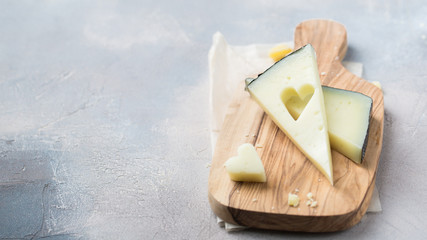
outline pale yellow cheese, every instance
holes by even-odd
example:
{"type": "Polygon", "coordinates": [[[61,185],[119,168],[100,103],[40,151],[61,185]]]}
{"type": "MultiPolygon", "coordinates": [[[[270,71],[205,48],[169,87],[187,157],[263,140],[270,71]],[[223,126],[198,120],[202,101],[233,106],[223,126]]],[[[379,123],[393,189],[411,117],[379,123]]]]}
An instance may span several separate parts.
{"type": "Polygon", "coordinates": [[[320,82],[315,51],[311,45],[307,45],[302,48],[290,54],[275,64],[255,79],[247,82],[247,90],[251,95],[277,125],[294,143],[311,162],[324,174],[331,184],[333,184],[333,174],[327,122],[322,89],[320,82]],[[285,104],[289,101],[298,101],[312,95],[300,116],[295,119],[290,113],[285,104]]]}
{"type": "Polygon", "coordinates": [[[264,168],[262,162],[255,149],[253,145],[248,143],[246,143],[241,145],[238,149],[238,156],[233,157],[227,160],[227,161],[224,165],[229,175],[231,180],[236,181],[259,182],[266,182],[266,176],[264,168]]]}
{"type": "Polygon", "coordinates": [[[381,83],[378,81],[372,81],[371,83],[373,84],[380,89],[382,89],[381,83]]]}
{"type": "Polygon", "coordinates": [[[331,147],[344,155],[356,163],[361,163],[363,159],[364,153],[367,143],[369,126],[370,114],[372,106],[372,99],[369,97],[360,93],[333,88],[325,87],[323,89],[324,96],[329,129],[329,135],[331,147]]]}
{"type": "Polygon", "coordinates": [[[311,202],[310,207],[315,208],[318,206],[318,202],[316,201],[312,201],[312,204],[311,202]]]}
{"type": "Polygon", "coordinates": [[[285,44],[279,44],[275,46],[269,51],[269,56],[276,62],[280,60],[290,53],[292,52],[292,48],[289,46],[285,44]]]}
{"type": "MultiPolygon", "coordinates": [[[[329,138],[331,147],[355,162],[360,163],[362,162],[365,144],[368,136],[369,119],[372,102],[372,98],[357,92],[322,86],[327,117],[329,138]]],[[[308,102],[309,98],[302,100],[304,101],[293,103],[288,103],[287,107],[289,111],[294,118],[298,118],[304,109],[305,104],[308,102]]]]}
{"type": "Polygon", "coordinates": [[[290,193],[288,195],[288,205],[290,206],[297,207],[299,204],[300,199],[299,199],[298,195],[290,193]]]}

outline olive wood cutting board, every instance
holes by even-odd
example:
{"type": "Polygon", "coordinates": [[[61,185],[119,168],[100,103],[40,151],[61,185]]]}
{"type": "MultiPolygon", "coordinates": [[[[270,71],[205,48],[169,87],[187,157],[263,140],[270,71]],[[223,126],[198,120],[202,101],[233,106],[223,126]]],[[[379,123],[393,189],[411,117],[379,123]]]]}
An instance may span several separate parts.
{"type": "Polygon", "coordinates": [[[256,228],[292,231],[325,232],[344,230],[358,223],[368,208],[372,195],[382,146],[384,107],[382,90],[345,69],[341,63],[347,49],[347,39],[345,26],[330,20],[310,20],[301,23],[296,27],[294,39],[296,49],[310,43],[316,51],[320,78],[323,85],[360,92],[372,98],[373,102],[369,129],[368,142],[363,163],[358,165],[336,151],[332,150],[334,187],[328,181],[263,111],[244,89],[243,79],[228,109],[216,146],[212,161],[209,179],[209,202],[214,213],[226,222],[256,228]],[[236,156],[238,147],[244,143],[251,143],[257,147],[257,152],[261,158],[266,172],[267,182],[263,183],[235,182],[231,181],[223,165],[231,156],[236,156]],[[300,205],[296,207],[288,206],[288,195],[291,191],[300,197],[300,205]],[[315,209],[306,205],[308,191],[312,193],[318,205],[315,209]]]}

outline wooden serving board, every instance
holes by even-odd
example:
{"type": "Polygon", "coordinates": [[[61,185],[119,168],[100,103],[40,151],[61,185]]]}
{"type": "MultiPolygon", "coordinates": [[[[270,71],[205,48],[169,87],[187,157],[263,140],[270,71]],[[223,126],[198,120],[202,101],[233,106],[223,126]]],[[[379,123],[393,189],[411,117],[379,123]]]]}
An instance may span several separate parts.
{"type": "Polygon", "coordinates": [[[209,199],[211,207],[216,215],[229,223],[258,228],[293,231],[320,232],[327,232],[343,230],[355,225],[365,213],[370,202],[375,183],[375,178],[382,146],[384,108],[382,91],[372,84],[354,75],[344,68],[341,63],[347,49],[346,31],[343,25],[330,20],[309,20],[297,25],[295,32],[295,49],[309,43],[315,48],[317,54],[319,74],[323,85],[360,92],[371,97],[373,101],[370,124],[368,144],[363,164],[358,165],[336,151],[332,151],[334,187],[327,180],[274,123],[244,90],[243,80],[230,105],[214,152],[209,179],[209,199]],[[231,181],[223,165],[230,157],[237,155],[237,148],[244,143],[251,143],[258,147],[257,151],[263,162],[267,177],[267,183],[244,183],[231,181]],[[295,193],[296,188],[301,201],[298,207],[288,207],[288,193],[295,193]],[[318,203],[316,209],[306,205],[307,192],[312,192],[318,203]]]}

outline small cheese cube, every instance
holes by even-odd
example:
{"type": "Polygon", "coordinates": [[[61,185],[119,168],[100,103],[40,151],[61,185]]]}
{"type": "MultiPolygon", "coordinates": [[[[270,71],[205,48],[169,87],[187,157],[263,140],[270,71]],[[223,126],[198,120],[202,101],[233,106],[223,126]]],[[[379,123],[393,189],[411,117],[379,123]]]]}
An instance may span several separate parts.
{"type": "Polygon", "coordinates": [[[290,206],[297,207],[299,204],[299,200],[300,200],[298,196],[295,194],[289,193],[288,196],[288,205],[290,206]]]}

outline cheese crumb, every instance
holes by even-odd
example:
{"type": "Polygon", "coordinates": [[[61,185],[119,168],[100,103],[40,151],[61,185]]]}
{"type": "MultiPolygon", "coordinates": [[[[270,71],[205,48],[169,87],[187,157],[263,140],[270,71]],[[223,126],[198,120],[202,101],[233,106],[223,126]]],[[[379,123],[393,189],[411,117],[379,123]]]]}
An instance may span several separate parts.
{"type": "Polygon", "coordinates": [[[251,200],[253,201],[251,202],[257,202],[257,199],[255,198],[251,200]]]}
{"type": "Polygon", "coordinates": [[[380,89],[382,89],[381,83],[378,81],[372,81],[371,83],[373,84],[380,89]]]}
{"type": "Polygon", "coordinates": [[[290,206],[297,207],[299,204],[299,200],[300,200],[298,196],[295,194],[289,193],[288,196],[288,205],[290,206]]]}
{"type": "Polygon", "coordinates": [[[321,72],[320,76],[321,75],[323,76],[326,75],[326,72],[321,72]]]}
{"type": "Polygon", "coordinates": [[[317,207],[317,201],[313,201],[310,206],[310,207],[314,208],[317,207]]]}
{"type": "Polygon", "coordinates": [[[295,192],[298,193],[299,191],[298,187],[297,189],[296,187],[295,192]]]}
{"type": "Polygon", "coordinates": [[[306,203],[306,205],[312,207],[312,208],[316,208],[318,205],[318,203],[314,198],[313,194],[310,192],[308,193],[306,194],[308,195],[306,195],[308,199],[306,203]]]}
{"type": "Polygon", "coordinates": [[[256,148],[263,148],[263,146],[259,144],[258,145],[257,143],[256,148]]]}
{"type": "Polygon", "coordinates": [[[249,137],[249,134],[246,134],[245,137],[249,137]]]}

